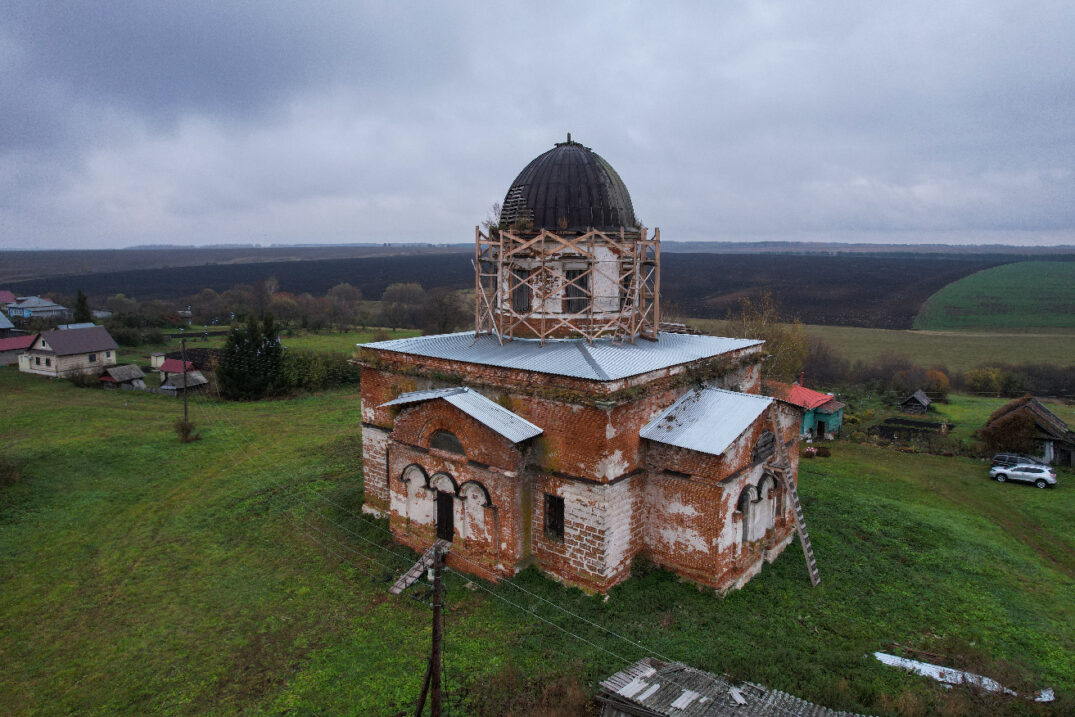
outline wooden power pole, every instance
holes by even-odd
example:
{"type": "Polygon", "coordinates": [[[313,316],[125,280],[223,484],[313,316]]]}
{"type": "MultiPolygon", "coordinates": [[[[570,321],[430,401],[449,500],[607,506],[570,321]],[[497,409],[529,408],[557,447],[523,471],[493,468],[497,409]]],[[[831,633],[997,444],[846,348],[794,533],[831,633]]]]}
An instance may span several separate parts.
{"type": "Polygon", "coordinates": [[[442,578],[443,552],[439,548],[434,551],[433,569],[434,574],[433,609],[432,642],[430,655],[416,712],[416,717],[421,717],[424,709],[427,692],[430,696],[430,717],[442,717],[441,662],[442,624],[442,578]]]}
{"type": "Polygon", "coordinates": [[[184,336],[181,340],[181,352],[183,383],[183,398],[184,422],[189,422],[188,417],[187,381],[187,363],[185,349],[186,341],[184,336]]]}

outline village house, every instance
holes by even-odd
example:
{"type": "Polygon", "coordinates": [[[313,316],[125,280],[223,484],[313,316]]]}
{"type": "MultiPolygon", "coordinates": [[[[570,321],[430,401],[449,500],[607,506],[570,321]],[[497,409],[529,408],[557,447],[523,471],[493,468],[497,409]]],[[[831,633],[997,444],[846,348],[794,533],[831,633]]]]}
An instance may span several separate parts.
{"type": "Polygon", "coordinates": [[[5,366],[19,363],[19,356],[28,351],[38,338],[38,334],[22,334],[0,339],[0,366],[5,366]]]}
{"type": "MultiPolygon", "coordinates": [[[[797,534],[797,476],[800,410],[760,394],[761,341],[664,332],[659,318],[660,236],[638,225],[626,187],[607,161],[569,138],[527,165],[508,191],[498,227],[475,235],[475,331],[376,342],[360,345],[365,512],[386,517],[396,540],[424,552],[439,539],[452,543],[446,561],[458,570],[496,580],[534,563],[547,574],[590,591],[604,591],[629,577],[631,562],[639,553],[691,580],[719,591],[740,587],[780,553],[797,534]]],[[[817,579],[807,535],[802,530],[812,578],[817,579]]]]}
{"type": "Polygon", "coordinates": [[[774,381],[766,381],[764,385],[765,393],[797,407],[802,411],[801,435],[805,438],[833,439],[838,438],[843,421],[843,410],[846,405],[834,398],[833,394],[818,392],[803,386],[801,377],[799,383],[790,384],[774,381]]]}
{"type": "Polygon", "coordinates": [[[0,313],[0,338],[4,338],[15,335],[19,333],[15,328],[12,322],[4,314],[0,313]]]}
{"type": "Polygon", "coordinates": [[[15,301],[6,305],[6,312],[9,318],[18,323],[24,325],[36,319],[51,321],[60,321],[70,318],[71,314],[70,309],[38,296],[17,297],[15,301]]]}
{"type": "Polygon", "coordinates": [[[117,352],[118,346],[104,327],[96,326],[89,328],[45,331],[39,334],[30,348],[19,356],[19,371],[55,377],[64,377],[76,374],[96,373],[117,363],[117,352]]]}
{"type": "Polygon", "coordinates": [[[1037,450],[1036,455],[1046,462],[1060,465],[1075,466],[1075,432],[1061,419],[1052,412],[1037,398],[1028,395],[1013,400],[995,412],[984,427],[987,430],[1015,417],[1026,417],[1034,426],[1033,441],[1037,450]]]}

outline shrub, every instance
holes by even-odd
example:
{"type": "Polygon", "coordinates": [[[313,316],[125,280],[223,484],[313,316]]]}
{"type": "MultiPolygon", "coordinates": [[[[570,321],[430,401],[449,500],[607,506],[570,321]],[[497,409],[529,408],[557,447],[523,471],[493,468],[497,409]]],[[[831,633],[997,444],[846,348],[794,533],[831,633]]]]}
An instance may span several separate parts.
{"type": "Polygon", "coordinates": [[[11,458],[4,456],[0,456],[0,486],[8,486],[17,483],[21,477],[21,468],[19,464],[11,458]]]}
{"type": "Polygon", "coordinates": [[[191,443],[201,439],[200,433],[195,433],[195,426],[192,422],[181,419],[175,422],[174,427],[181,443],[191,443]]]}

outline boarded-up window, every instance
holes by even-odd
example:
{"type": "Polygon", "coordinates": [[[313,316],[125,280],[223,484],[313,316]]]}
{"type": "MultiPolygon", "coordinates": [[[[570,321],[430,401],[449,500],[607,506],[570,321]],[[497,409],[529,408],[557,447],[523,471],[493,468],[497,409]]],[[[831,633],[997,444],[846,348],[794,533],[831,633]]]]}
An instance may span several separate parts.
{"type": "Polygon", "coordinates": [[[773,433],[769,431],[765,431],[759,438],[754,447],[752,453],[752,462],[759,462],[764,461],[771,457],[775,451],[775,437],[773,433]]]}
{"type": "Polygon", "coordinates": [[[564,291],[563,309],[564,313],[583,313],[589,309],[590,301],[590,276],[585,269],[569,269],[565,271],[566,284],[564,291]]]}
{"type": "Polygon", "coordinates": [[[532,273],[529,269],[517,268],[513,270],[515,286],[512,291],[512,302],[514,311],[520,313],[528,313],[531,309],[531,292],[529,284],[526,283],[532,273]]]}
{"type": "Polygon", "coordinates": [[[544,523],[546,537],[553,540],[564,541],[564,498],[562,497],[549,494],[545,494],[545,502],[544,506],[545,510],[544,523]]]}
{"type": "Polygon", "coordinates": [[[443,430],[438,430],[431,436],[431,447],[448,452],[464,455],[464,450],[460,441],[453,433],[443,430]]]}

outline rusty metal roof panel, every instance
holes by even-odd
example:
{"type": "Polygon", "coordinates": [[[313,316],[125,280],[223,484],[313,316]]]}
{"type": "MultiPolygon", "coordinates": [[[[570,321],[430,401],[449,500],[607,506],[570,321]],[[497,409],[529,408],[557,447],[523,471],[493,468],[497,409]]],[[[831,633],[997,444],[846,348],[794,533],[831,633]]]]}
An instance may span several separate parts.
{"type": "Polygon", "coordinates": [[[559,339],[546,341],[543,347],[539,340],[518,338],[501,345],[491,333],[475,336],[473,332],[407,338],[364,344],[360,347],[407,354],[601,381],[616,380],[727,353],[763,344],[761,340],[661,333],[657,342],[640,340],[635,343],[615,343],[610,339],[597,339],[590,345],[583,339],[559,339]]]}
{"type": "Polygon", "coordinates": [[[401,405],[437,399],[443,399],[476,420],[514,443],[520,442],[541,434],[543,430],[539,427],[473,390],[465,387],[452,387],[411,392],[402,394],[392,401],[387,402],[381,406],[401,405]]]}
{"type": "Polygon", "coordinates": [[[713,455],[721,455],[762,413],[775,400],[768,397],[707,387],[690,391],[640,430],[640,436],[649,440],[713,455]]]}

